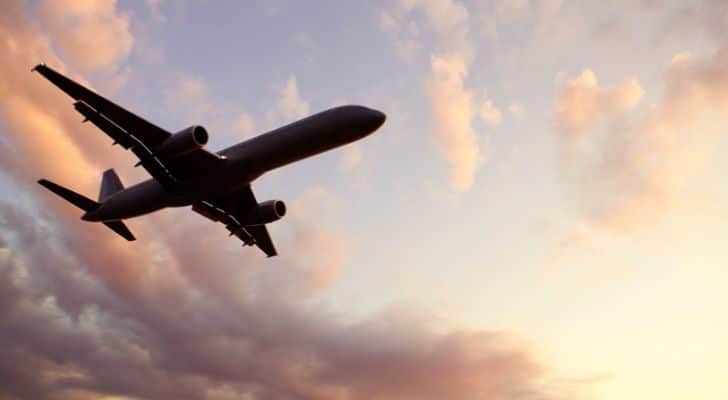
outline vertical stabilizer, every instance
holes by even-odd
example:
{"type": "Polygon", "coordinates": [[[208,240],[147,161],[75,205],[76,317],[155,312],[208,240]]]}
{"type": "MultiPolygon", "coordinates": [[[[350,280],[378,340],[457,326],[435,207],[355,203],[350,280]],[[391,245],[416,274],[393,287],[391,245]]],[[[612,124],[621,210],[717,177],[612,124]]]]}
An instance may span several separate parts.
{"type": "Polygon", "coordinates": [[[102,202],[112,195],[124,189],[123,185],[120,179],[116,173],[113,168],[105,171],[102,176],[102,180],[98,200],[102,202]]]}

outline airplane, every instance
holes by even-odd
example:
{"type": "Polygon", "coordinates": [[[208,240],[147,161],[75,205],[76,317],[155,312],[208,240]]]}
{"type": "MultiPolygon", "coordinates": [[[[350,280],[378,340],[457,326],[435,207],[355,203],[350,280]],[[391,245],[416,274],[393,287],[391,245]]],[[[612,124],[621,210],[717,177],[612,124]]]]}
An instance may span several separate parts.
{"type": "Polygon", "coordinates": [[[136,166],[142,166],[153,178],[125,188],[113,168],[105,171],[102,176],[98,200],[93,200],[46,179],[39,179],[39,184],[84,211],[81,220],[102,223],[127,240],[137,240],[122,220],[147,214],[164,208],[191,206],[192,210],[213,221],[224,224],[230,235],[239,238],[245,247],[255,245],[270,258],[278,253],[265,225],[278,220],[286,215],[286,204],[281,200],[257,201],[250,184],[264,173],[288,164],[361,139],[375,132],[386,120],[385,113],[359,105],[349,105],[332,108],[244,141],[215,153],[204,149],[209,137],[206,128],[197,125],[172,133],[149,122],[45,65],[41,63],[32,68],[75,100],[74,107],[83,117],[109,136],[113,142],[134,153],[139,160],[136,166]]]}

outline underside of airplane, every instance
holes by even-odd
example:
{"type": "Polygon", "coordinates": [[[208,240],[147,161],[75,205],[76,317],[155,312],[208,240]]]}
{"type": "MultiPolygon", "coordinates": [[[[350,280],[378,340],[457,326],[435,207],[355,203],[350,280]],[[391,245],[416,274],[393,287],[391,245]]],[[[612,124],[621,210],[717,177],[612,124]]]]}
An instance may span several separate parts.
{"type": "Polygon", "coordinates": [[[265,225],[278,220],[286,214],[286,204],[280,200],[257,202],[250,183],[268,171],[360,139],[374,132],[384,123],[386,116],[379,111],[356,105],[336,107],[311,116],[245,141],[215,153],[204,149],[209,137],[206,129],[201,126],[194,126],[172,133],[149,122],[43,64],[32,68],[75,100],[74,107],[84,118],[83,122],[90,122],[110,137],[114,144],[131,151],[138,159],[137,166],[142,166],[153,178],[125,188],[112,168],[103,173],[98,199],[93,200],[46,179],[40,179],[38,183],[84,211],[83,220],[102,223],[130,242],[136,239],[122,220],[153,212],[166,207],[190,206],[193,211],[213,221],[222,223],[232,236],[239,238],[244,245],[255,245],[269,257],[277,255],[277,251],[265,225]]]}

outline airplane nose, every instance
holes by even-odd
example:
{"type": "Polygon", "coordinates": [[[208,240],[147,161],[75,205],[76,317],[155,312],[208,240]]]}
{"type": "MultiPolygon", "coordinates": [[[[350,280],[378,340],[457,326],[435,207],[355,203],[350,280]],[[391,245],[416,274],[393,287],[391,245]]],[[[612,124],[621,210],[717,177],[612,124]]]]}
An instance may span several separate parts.
{"type": "Polygon", "coordinates": [[[357,105],[348,105],[335,108],[327,112],[331,120],[341,124],[341,128],[336,129],[343,135],[351,134],[354,141],[372,133],[381,127],[384,123],[386,119],[386,115],[380,111],[363,106],[357,105]]]}
{"type": "Polygon", "coordinates": [[[386,120],[386,115],[378,110],[368,109],[369,113],[368,118],[372,132],[376,130],[383,125],[386,120]]]}

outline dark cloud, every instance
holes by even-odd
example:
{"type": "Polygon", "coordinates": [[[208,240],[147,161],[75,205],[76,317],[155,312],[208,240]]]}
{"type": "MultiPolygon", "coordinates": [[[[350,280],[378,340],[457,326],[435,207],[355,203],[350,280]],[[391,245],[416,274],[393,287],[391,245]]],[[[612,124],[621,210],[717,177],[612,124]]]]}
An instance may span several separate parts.
{"type": "MultiPolygon", "coordinates": [[[[50,399],[69,396],[80,391],[158,399],[190,399],[235,397],[247,393],[258,399],[364,399],[519,398],[519,393],[536,393],[545,375],[524,349],[509,343],[508,335],[485,332],[436,333],[425,321],[413,321],[405,315],[387,316],[352,324],[344,324],[334,317],[269,293],[259,293],[255,299],[232,299],[209,290],[229,278],[223,264],[232,261],[211,259],[206,265],[212,284],[182,284],[155,292],[153,284],[139,297],[111,289],[102,275],[92,276],[72,255],[77,251],[37,225],[34,218],[5,203],[0,208],[4,222],[0,229],[7,244],[0,262],[0,310],[4,311],[0,326],[1,370],[0,393],[21,398],[50,399]]],[[[195,270],[197,260],[180,263],[177,268],[195,270]]]]}

